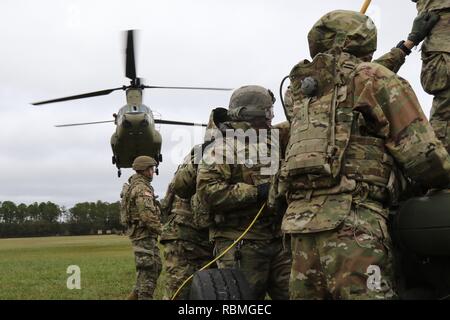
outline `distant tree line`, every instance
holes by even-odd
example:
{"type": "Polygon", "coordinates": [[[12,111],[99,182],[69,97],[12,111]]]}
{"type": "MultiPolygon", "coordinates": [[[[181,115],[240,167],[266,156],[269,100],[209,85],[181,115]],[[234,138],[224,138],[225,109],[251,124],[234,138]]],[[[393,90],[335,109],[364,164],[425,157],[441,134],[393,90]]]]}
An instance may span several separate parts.
{"type": "Polygon", "coordinates": [[[50,202],[35,203],[28,205],[22,203],[18,205],[10,201],[4,201],[0,203],[0,238],[66,235],[78,235],[97,234],[98,230],[106,231],[119,232],[123,229],[119,220],[119,202],[112,203],[102,202],[103,201],[77,203],[72,208],[67,209],[50,202]]]}

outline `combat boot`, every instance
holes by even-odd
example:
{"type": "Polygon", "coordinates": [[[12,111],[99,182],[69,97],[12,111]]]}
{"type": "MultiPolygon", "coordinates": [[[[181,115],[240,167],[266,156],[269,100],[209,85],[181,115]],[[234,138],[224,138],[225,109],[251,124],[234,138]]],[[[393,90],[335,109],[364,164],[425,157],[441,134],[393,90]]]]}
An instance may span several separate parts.
{"type": "Polygon", "coordinates": [[[135,291],[133,291],[127,296],[126,300],[138,300],[138,296],[135,291]]]}

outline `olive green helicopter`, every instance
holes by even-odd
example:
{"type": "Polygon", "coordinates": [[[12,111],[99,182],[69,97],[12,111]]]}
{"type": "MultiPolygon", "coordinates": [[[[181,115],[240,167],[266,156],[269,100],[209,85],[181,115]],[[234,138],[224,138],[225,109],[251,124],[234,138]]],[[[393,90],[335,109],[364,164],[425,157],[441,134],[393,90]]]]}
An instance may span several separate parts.
{"type": "Polygon", "coordinates": [[[136,68],[134,46],[134,30],[128,30],[126,35],[125,64],[125,76],[130,80],[130,85],[88,93],[32,103],[33,106],[45,104],[92,97],[106,95],[118,90],[124,90],[126,93],[126,105],[120,108],[118,112],[113,114],[113,120],[58,125],[54,127],[65,127],[107,123],[113,122],[116,126],[116,131],[112,134],[110,142],[113,154],[112,159],[112,163],[118,168],[118,177],[121,177],[121,168],[131,168],[133,160],[138,156],[145,155],[153,157],[158,163],[162,162],[161,146],[162,142],[162,138],[160,132],[155,128],[155,124],[159,124],[193,126],[206,126],[206,124],[158,119],[155,119],[154,115],[151,109],[142,103],[142,93],[144,89],[176,89],[199,90],[213,90],[228,91],[233,89],[225,88],[197,87],[163,86],[144,85],[141,80],[136,74],[136,68]]]}

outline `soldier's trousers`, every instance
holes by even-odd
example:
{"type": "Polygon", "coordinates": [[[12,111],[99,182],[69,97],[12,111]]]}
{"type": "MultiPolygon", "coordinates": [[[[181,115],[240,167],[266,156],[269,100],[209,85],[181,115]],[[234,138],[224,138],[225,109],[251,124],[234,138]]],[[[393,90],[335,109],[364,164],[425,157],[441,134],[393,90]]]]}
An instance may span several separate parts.
{"type": "Polygon", "coordinates": [[[353,210],[340,226],[334,230],[308,234],[291,234],[292,261],[293,260],[289,291],[291,299],[389,299],[395,296],[392,286],[393,274],[390,238],[387,229],[386,215],[378,213],[367,208],[360,207],[353,210]]]}
{"type": "MultiPolygon", "coordinates": [[[[212,246],[196,244],[192,242],[183,240],[170,240],[164,242],[164,252],[166,277],[166,281],[164,299],[171,299],[175,293],[185,280],[213,259],[212,256],[213,247],[212,246]]],[[[177,299],[188,299],[190,288],[190,283],[187,283],[177,296],[177,299]]]]}
{"type": "MultiPolygon", "coordinates": [[[[284,248],[282,238],[270,240],[244,240],[221,258],[217,263],[219,268],[239,268],[247,279],[251,288],[255,294],[256,299],[263,300],[267,294],[274,300],[286,300],[289,298],[288,289],[291,266],[291,258],[289,244],[287,248],[284,248]]],[[[228,246],[235,241],[221,238],[220,238],[215,240],[215,245],[214,252],[216,256],[225,250],[228,246]]]]}
{"type": "Polygon", "coordinates": [[[423,52],[422,54],[423,64],[421,78],[422,86],[427,93],[434,95],[433,103],[431,111],[430,122],[437,136],[444,144],[448,151],[450,150],[450,54],[443,52],[423,52]]]}
{"type": "Polygon", "coordinates": [[[146,238],[138,240],[132,240],[132,244],[135,257],[136,271],[136,284],[134,288],[134,291],[139,300],[148,300],[153,299],[153,294],[156,287],[158,277],[160,275],[162,266],[159,249],[157,245],[157,240],[153,238],[146,238]]]}

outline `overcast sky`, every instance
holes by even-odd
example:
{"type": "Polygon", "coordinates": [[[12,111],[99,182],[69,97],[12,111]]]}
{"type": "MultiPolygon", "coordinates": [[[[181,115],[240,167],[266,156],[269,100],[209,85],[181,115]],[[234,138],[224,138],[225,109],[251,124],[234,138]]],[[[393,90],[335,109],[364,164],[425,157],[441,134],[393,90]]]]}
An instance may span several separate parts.
{"type": "MultiPolygon", "coordinates": [[[[110,137],[114,130],[114,124],[106,124],[68,128],[55,128],[54,124],[107,120],[125,103],[125,95],[121,90],[106,96],[34,107],[28,103],[32,102],[116,87],[130,82],[124,77],[124,57],[121,31],[129,29],[140,29],[137,46],[137,72],[147,85],[238,87],[247,84],[258,84],[272,89],[276,94],[275,122],[283,122],[284,116],[278,96],[279,82],[298,61],[309,57],[307,34],[314,23],[327,12],[336,9],[360,10],[363,0],[317,0],[313,1],[285,0],[203,0],[125,1],[1,0],[0,5],[0,32],[1,38],[0,84],[0,201],[10,200],[19,203],[50,201],[69,207],[78,202],[99,200],[111,202],[117,201],[123,183],[132,173],[131,169],[124,169],[122,177],[118,180],[115,167],[111,163],[110,137]]],[[[217,106],[227,106],[230,92],[145,90],[144,103],[160,114],[163,119],[206,122],[211,108],[217,106]]],[[[377,56],[386,52],[407,36],[416,13],[415,5],[409,1],[374,0],[368,14],[376,21],[379,36],[377,56]]],[[[201,132],[186,128],[161,126],[164,162],[160,166],[160,175],[155,178],[153,184],[157,193],[162,197],[178,163],[201,136],[201,132]]],[[[428,116],[432,99],[421,88],[419,79],[421,66],[420,53],[417,49],[409,57],[400,74],[411,82],[428,116]]]]}

